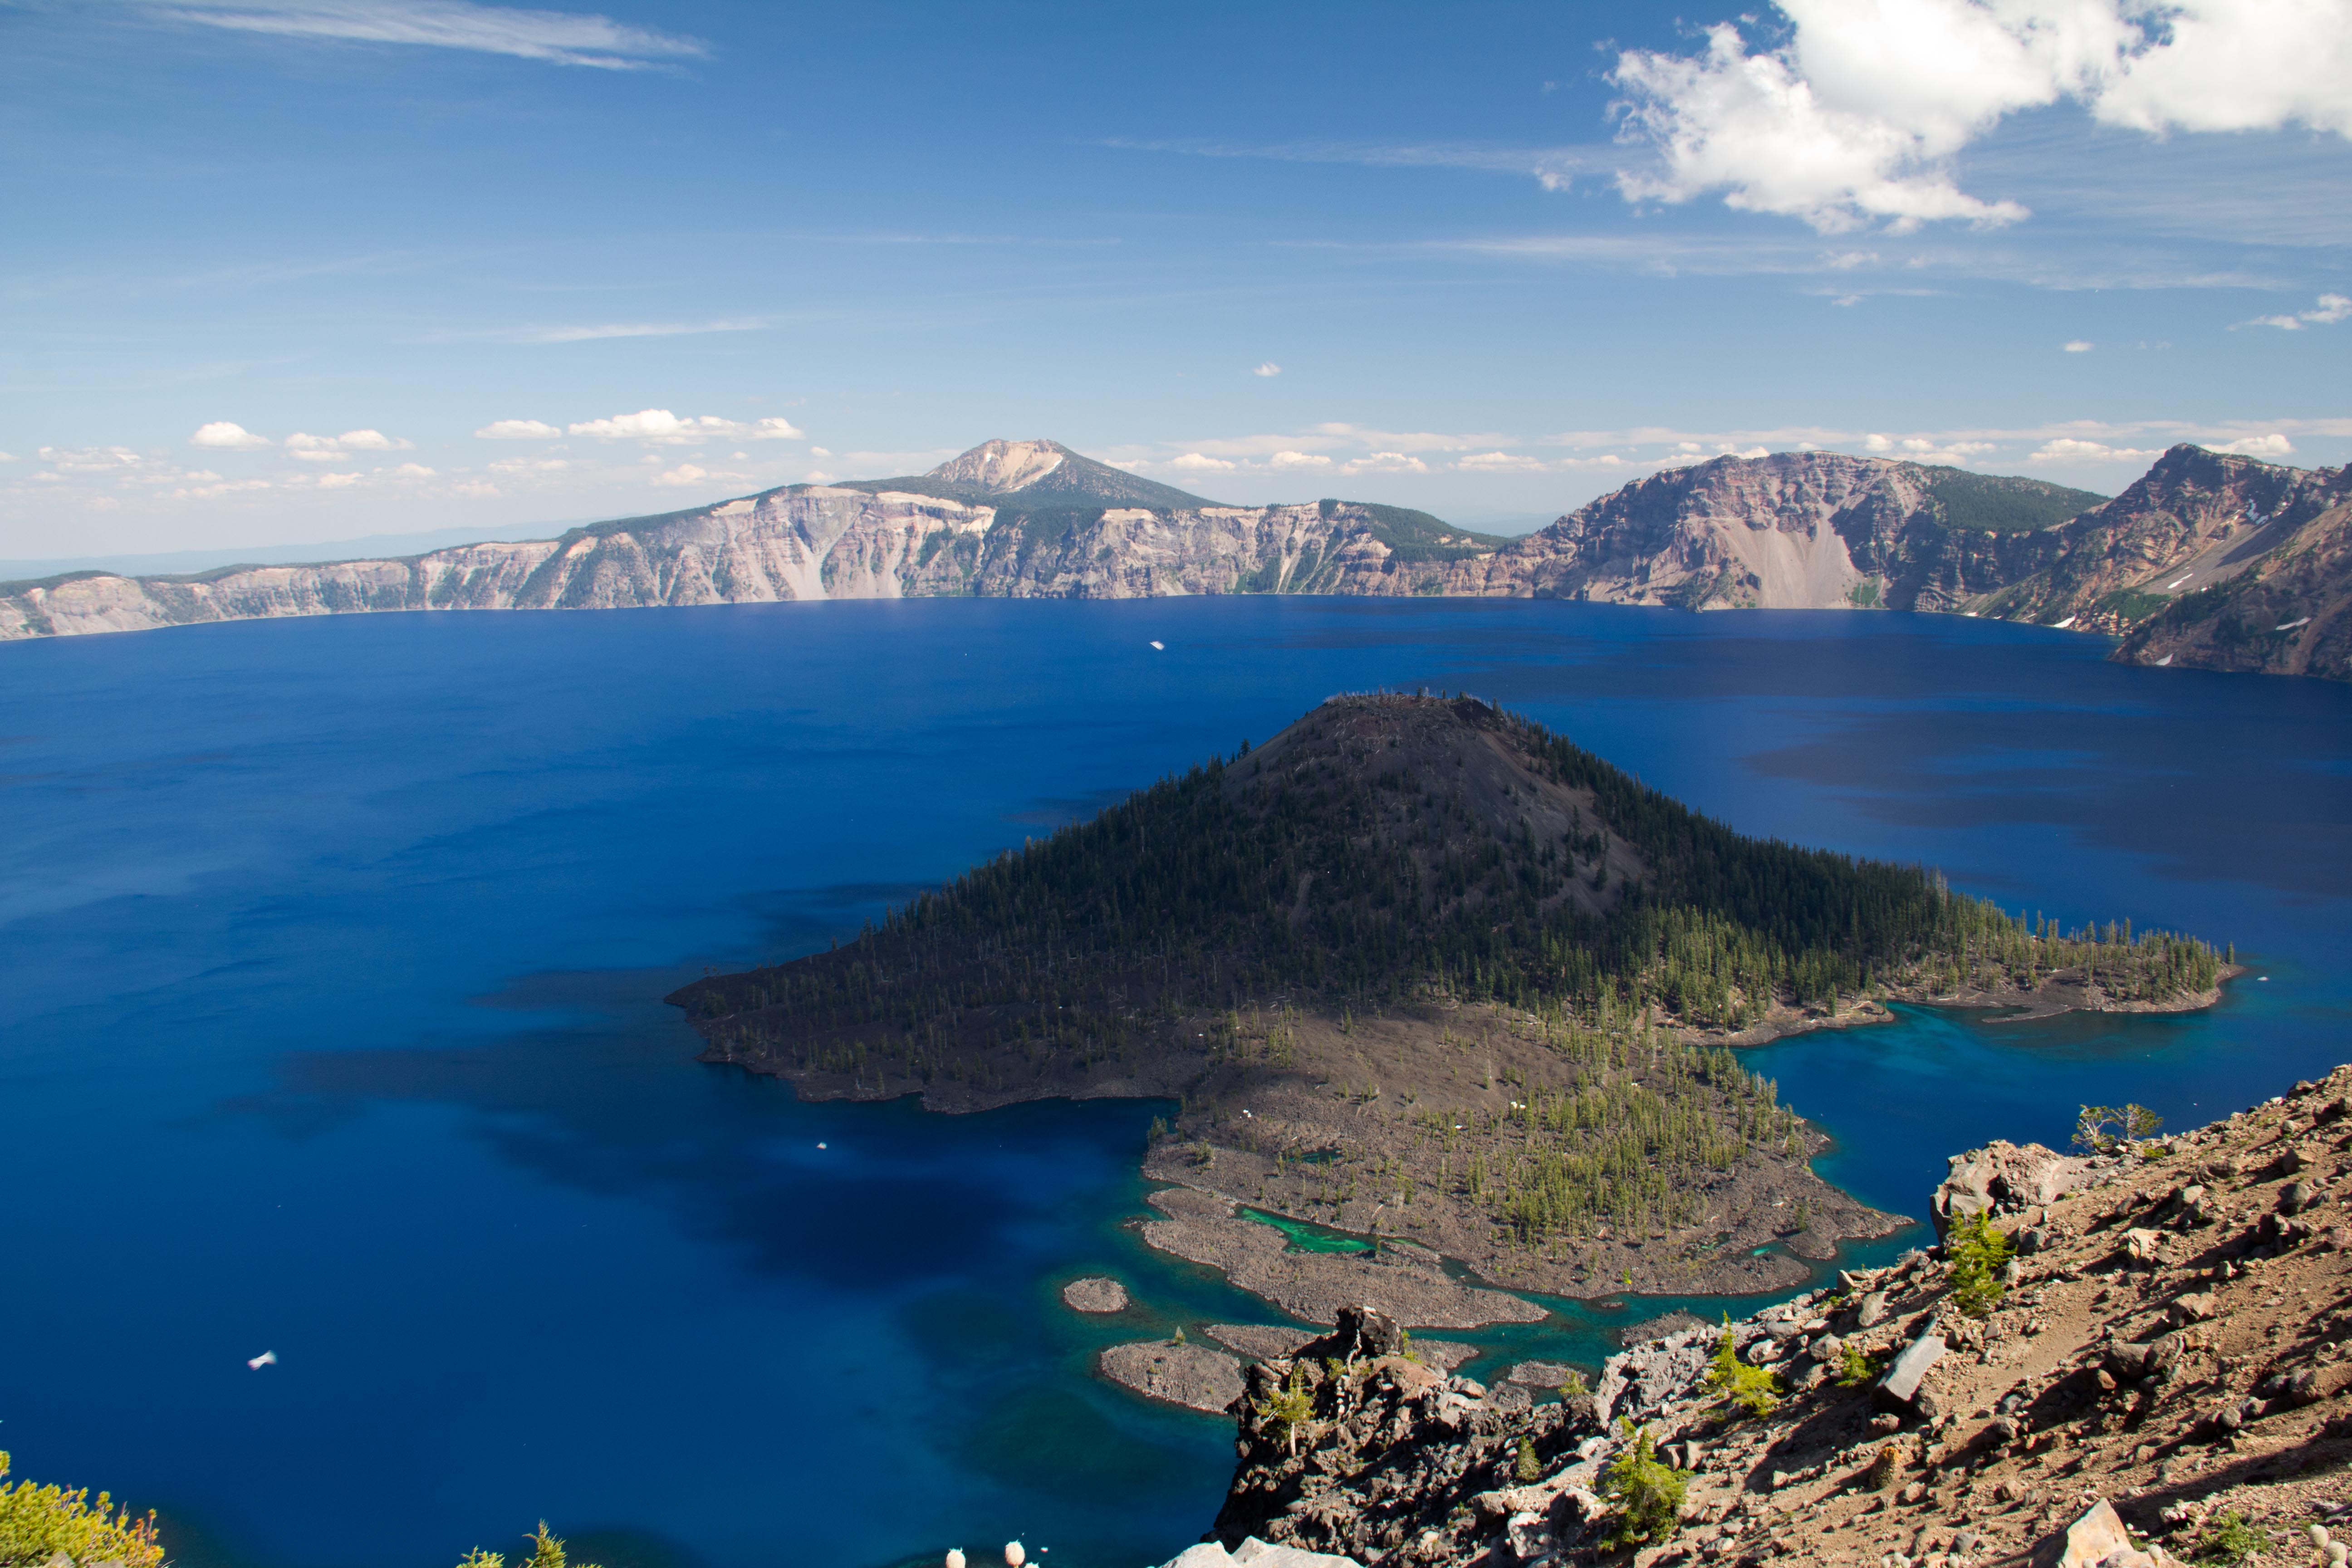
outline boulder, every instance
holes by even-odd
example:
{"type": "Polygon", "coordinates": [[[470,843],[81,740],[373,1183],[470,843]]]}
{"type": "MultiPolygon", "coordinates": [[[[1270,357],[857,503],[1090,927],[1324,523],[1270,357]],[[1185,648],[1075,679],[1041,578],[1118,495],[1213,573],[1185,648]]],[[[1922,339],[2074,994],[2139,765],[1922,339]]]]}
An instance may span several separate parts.
{"type": "Polygon", "coordinates": [[[1341,1555],[1316,1552],[1291,1546],[1272,1544],[1254,1536],[1246,1538],[1230,1552],[1218,1542],[1204,1542],[1190,1548],[1164,1564],[1163,1568],[1359,1568],[1354,1560],[1341,1555]]]}
{"type": "Polygon", "coordinates": [[[2070,1526],[2052,1568],[2161,1568],[2164,1558],[2135,1546],[2111,1503],[2102,1498],[2070,1526]]]}
{"type": "Polygon", "coordinates": [[[1865,1329],[1874,1327],[1887,1316],[1885,1291],[1874,1290],[1863,1295],[1857,1309],[1856,1322],[1858,1327],[1865,1329]]]}
{"type": "Polygon", "coordinates": [[[2309,1405],[2352,1389],[2352,1363],[2337,1363],[2324,1366],[2305,1368],[2287,1379],[2283,1396],[2298,1405],[2309,1405]]]}
{"type": "Polygon", "coordinates": [[[1927,1375],[1946,1352],[1946,1342],[1940,1334],[1925,1333],[1904,1349],[1874,1386],[1874,1396],[1881,1405],[1905,1410],[1914,1409],[1927,1375]]]}
{"type": "Polygon", "coordinates": [[[1948,1175],[1930,1200],[1931,1217],[1940,1239],[1946,1236],[1953,1220],[1975,1214],[2015,1211],[2048,1204],[2080,1186],[2089,1178],[2085,1160],[2060,1154],[2039,1144],[2019,1145],[1998,1140],[1980,1149],[1950,1157],[1948,1175]]]}

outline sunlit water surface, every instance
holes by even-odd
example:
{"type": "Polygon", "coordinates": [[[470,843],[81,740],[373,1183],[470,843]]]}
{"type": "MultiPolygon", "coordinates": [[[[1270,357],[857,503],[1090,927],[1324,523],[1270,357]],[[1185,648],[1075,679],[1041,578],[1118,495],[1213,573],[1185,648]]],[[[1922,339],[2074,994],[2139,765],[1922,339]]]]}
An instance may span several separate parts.
{"type": "MultiPolygon", "coordinates": [[[[1671,615],[1560,604],[1231,600],[1092,604],[932,601],[601,614],[393,616],[245,625],[0,647],[0,1176],[7,1198],[0,1270],[0,1438],[22,1473],[102,1487],[163,1510],[183,1563],[443,1568],[471,1544],[506,1547],[541,1516],[605,1564],[890,1563],[1019,1535],[1048,1563],[1140,1568],[1198,1536],[1230,1473],[1230,1426],[1141,1402],[1089,1377],[1092,1351],[1119,1337],[1275,1313],[1135,1239],[1146,1104],[1039,1105],[962,1119],[888,1107],[798,1106],[782,1087],[692,1062],[696,1042],[656,997],[697,971],[818,947],[912,891],[1353,688],[1467,689],[1521,709],[1743,830],[1943,866],[1960,886],[2070,921],[2126,917],[2236,942],[2258,969],[2208,1015],[2001,1025],[1932,1012],[1752,1053],[1840,1142],[1822,1170],[1872,1203],[1916,1215],[1948,1152],[1995,1134],[2063,1142],[2078,1101],[2140,1099],[2185,1124],[2345,1058],[2352,853],[2352,689],[2318,683],[2112,668],[2095,639],[1969,621],[1876,615],[1671,615]],[[1126,1279],[1142,1304],[1123,1321],[1081,1320],[1057,1304],[1061,1281],[1097,1269],[1126,1279]]],[[[1557,1305],[1552,1323],[1482,1334],[1487,1369],[1527,1352],[1596,1360],[1614,1330],[1667,1302],[1557,1305]]]]}

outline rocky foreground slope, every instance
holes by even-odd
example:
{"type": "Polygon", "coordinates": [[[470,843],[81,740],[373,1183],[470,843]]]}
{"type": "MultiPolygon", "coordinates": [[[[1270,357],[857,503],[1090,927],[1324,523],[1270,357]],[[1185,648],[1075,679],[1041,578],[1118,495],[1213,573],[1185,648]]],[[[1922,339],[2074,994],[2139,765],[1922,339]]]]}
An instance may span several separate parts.
{"type": "Polygon", "coordinates": [[[1334,1335],[1249,1369],[1235,1478],[1213,1533],[1226,1547],[1252,1538],[1367,1563],[1519,1564],[1882,1564],[1885,1568],[2154,1568],[2168,1561],[2340,1566],[2352,1523],[2352,1067],[2205,1129],[2082,1158],[1999,1143],[1958,1157],[1931,1205],[1945,1243],[1736,1322],[1649,1341],[1609,1360],[1594,1390],[1529,1407],[1413,1360],[1391,1321],[1350,1310],[1334,1335]],[[1981,1296],[1954,1287],[1977,1248],[1961,1235],[1980,1215],[2016,1249],[1981,1296]],[[1761,1415],[1728,1401],[1716,1366],[1726,1341],[1743,1377],[1766,1386],[1761,1415]],[[1653,1451],[1647,1487],[1627,1488],[1629,1451],[1653,1451]],[[1638,1529],[1642,1499],[1667,1500],[1638,1529]]]}
{"type": "Polygon", "coordinates": [[[2138,661],[2352,677],[2352,584],[2342,537],[2352,485],[2344,469],[2305,471],[2179,446],[2114,500],[2036,480],[1820,451],[1715,459],[1639,479],[1516,542],[1475,534],[1412,510],[1336,500],[1259,508],[1223,506],[1090,460],[1054,442],[994,440],[919,477],[783,488],[695,510],[596,524],[549,540],[467,545],[405,557],[135,578],[93,572],[0,586],[0,640],[283,616],[415,610],[596,608],[939,595],[1115,598],[1249,593],[1548,597],[1687,608],[1881,608],[1956,612],[2116,634],[2147,626],[2121,656],[2138,661]]]}

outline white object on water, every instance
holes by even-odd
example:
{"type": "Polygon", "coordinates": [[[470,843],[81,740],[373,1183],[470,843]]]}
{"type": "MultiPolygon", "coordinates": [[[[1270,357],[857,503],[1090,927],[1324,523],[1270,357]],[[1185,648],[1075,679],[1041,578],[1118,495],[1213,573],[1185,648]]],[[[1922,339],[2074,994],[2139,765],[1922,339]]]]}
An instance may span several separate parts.
{"type": "Polygon", "coordinates": [[[1003,1550],[1003,1556],[1007,1568],[1020,1568],[1026,1559],[1025,1550],[1020,1542],[1014,1541],[1007,1543],[1003,1550]]]}
{"type": "Polygon", "coordinates": [[[824,1151],[828,1149],[828,1144],[824,1142],[819,1142],[816,1146],[821,1151],[824,1151]]]}
{"type": "Polygon", "coordinates": [[[2059,622],[2053,624],[2053,629],[2065,629],[2074,625],[2078,617],[2073,614],[2059,622]]]}
{"type": "Polygon", "coordinates": [[[1164,644],[1158,640],[1151,640],[1149,646],[1155,650],[1164,651],[1164,644]]]}
{"type": "Polygon", "coordinates": [[[944,1560],[944,1568],[966,1568],[966,1557],[961,1548],[951,1548],[946,1552],[944,1560]]]}
{"type": "Polygon", "coordinates": [[[2168,654],[2157,661],[2154,667],[2158,668],[2168,667],[2172,661],[2174,655],[2168,654]]]}
{"type": "Polygon", "coordinates": [[[278,1364],[278,1359],[273,1351],[264,1351],[260,1355],[247,1359],[247,1363],[249,1368],[257,1371],[266,1366],[278,1364]]]}

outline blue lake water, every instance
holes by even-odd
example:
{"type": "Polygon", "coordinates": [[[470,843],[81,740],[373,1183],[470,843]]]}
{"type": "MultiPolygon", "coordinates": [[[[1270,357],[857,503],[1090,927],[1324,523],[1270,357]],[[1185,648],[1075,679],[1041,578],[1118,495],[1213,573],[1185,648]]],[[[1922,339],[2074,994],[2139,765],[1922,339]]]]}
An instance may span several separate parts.
{"type": "MultiPolygon", "coordinates": [[[[941,601],[599,614],[382,616],[243,625],[0,647],[0,1439],[22,1473],[102,1487],[164,1510],[179,1562],[257,1568],[443,1568],[471,1544],[507,1548],[541,1516],[607,1566],[898,1563],[1021,1536],[1052,1563],[1132,1568],[1170,1556],[1208,1524],[1231,1467],[1229,1427],[1136,1401],[1087,1375],[1095,1347],[1145,1331],[1274,1313],[1134,1239],[1145,1104],[1045,1105],[955,1120],[890,1107],[798,1106],[785,1089],[692,1063],[695,1040],[654,998],[695,972],[817,947],[910,891],[1242,739],[1262,740],[1329,692],[1377,686],[1469,689],[1521,709],[1741,829],[1943,866],[1959,885],[2070,921],[2126,917],[2235,942],[2257,970],[2210,1014],[2003,1025],[1931,1012],[1753,1053],[1839,1143],[1822,1169],[1873,1203],[1916,1214],[1948,1152],[1994,1134],[2063,1142],[2078,1101],[2139,1099],[2185,1125],[2352,1057],[2352,689],[2105,665],[2097,640],[1966,620],[1877,615],[1674,615],[1554,604],[1224,599],[1102,605],[941,601]],[[1056,1303],[1060,1281],[1098,1268],[1124,1277],[1145,1305],[1123,1323],[1078,1320],[1056,1303]]],[[[1536,1349],[1597,1357],[1604,1332],[1663,1304],[1573,1305],[1553,1324],[1477,1336],[1500,1357],[1536,1349]]]]}

